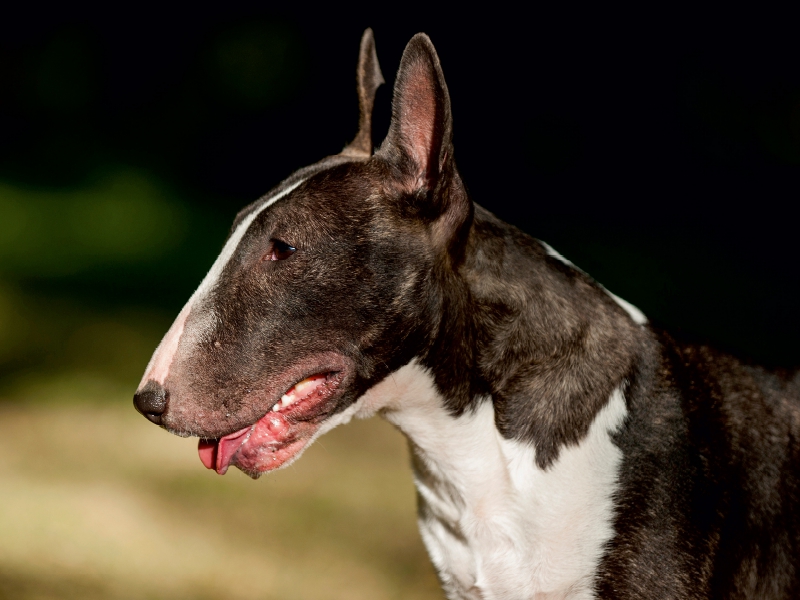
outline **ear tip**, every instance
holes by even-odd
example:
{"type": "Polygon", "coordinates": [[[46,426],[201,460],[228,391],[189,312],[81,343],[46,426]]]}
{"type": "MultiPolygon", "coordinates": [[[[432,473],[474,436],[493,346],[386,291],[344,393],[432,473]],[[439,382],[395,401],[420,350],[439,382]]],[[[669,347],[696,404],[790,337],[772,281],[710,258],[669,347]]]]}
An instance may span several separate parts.
{"type": "Polygon", "coordinates": [[[374,82],[376,88],[385,82],[380,67],[378,59],[373,30],[369,27],[364,30],[361,38],[360,49],[361,62],[364,64],[371,64],[372,75],[374,82]]]}
{"type": "Polygon", "coordinates": [[[415,34],[407,44],[407,48],[412,47],[422,49],[435,55],[436,51],[434,46],[430,38],[425,32],[420,32],[415,34]]]}
{"type": "Polygon", "coordinates": [[[361,43],[362,48],[365,48],[370,45],[374,47],[374,33],[371,27],[367,27],[362,34],[361,43]]]}
{"type": "Polygon", "coordinates": [[[409,42],[409,44],[414,43],[424,43],[428,45],[433,46],[429,36],[423,32],[419,32],[413,36],[409,42]]]}
{"type": "Polygon", "coordinates": [[[403,60],[409,59],[413,60],[418,59],[422,59],[430,62],[438,71],[439,59],[438,54],[429,36],[423,32],[419,32],[413,36],[406,46],[403,56],[403,60]]]}

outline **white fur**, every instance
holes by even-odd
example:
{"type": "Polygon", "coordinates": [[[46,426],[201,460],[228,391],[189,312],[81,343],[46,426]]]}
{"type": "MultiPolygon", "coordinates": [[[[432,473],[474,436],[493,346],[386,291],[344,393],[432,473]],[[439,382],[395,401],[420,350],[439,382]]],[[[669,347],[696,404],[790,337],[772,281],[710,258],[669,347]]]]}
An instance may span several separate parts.
{"type": "Polygon", "coordinates": [[[640,325],[646,324],[649,321],[642,311],[635,306],[614,294],[603,287],[604,291],[611,296],[611,298],[627,312],[634,322],[640,325]]]}
{"type": "Polygon", "coordinates": [[[579,271],[584,272],[577,267],[570,261],[548,244],[540,240],[537,240],[544,248],[547,254],[552,257],[555,258],[564,264],[579,271]]]}
{"type": "Polygon", "coordinates": [[[562,448],[558,460],[545,471],[536,466],[533,446],[503,438],[495,427],[493,403],[487,397],[476,410],[455,418],[448,413],[428,371],[413,361],[368,391],[348,412],[348,416],[368,416],[379,411],[408,437],[414,457],[415,479],[420,501],[419,524],[423,538],[449,598],[490,600],[557,599],[593,599],[592,582],[603,548],[612,535],[612,502],[621,455],[609,436],[623,421],[627,410],[620,390],[614,392],[579,445],[562,448]]]}
{"type": "MultiPolygon", "coordinates": [[[[149,380],[153,380],[163,385],[166,379],[181,337],[183,335],[185,322],[193,306],[202,299],[214,286],[250,226],[259,214],[302,184],[304,180],[300,180],[274,196],[266,200],[258,209],[251,212],[239,225],[226,242],[220,254],[197,289],[183,308],[155,351],[146,369],[139,386],[140,390],[149,380]]],[[[207,317],[209,325],[215,317],[210,310],[207,317]]],[[[195,331],[193,335],[201,335],[203,331],[195,331]]],[[[201,325],[197,329],[204,329],[201,325]]]]}
{"type": "MultiPolygon", "coordinates": [[[[646,324],[649,321],[642,311],[630,303],[607,290],[602,284],[600,287],[620,306],[625,310],[634,322],[640,325],[646,324]]],[[[537,240],[544,248],[548,255],[558,260],[564,264],[583,273],[585,273],[548,244],[540,240],[537,240]]]]}

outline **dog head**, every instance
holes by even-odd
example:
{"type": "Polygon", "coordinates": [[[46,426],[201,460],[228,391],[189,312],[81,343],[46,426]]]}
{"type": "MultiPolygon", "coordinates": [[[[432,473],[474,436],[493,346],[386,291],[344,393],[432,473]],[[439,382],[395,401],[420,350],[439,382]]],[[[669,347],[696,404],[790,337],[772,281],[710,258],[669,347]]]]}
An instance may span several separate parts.
{"type": "Polygon", "coordinates": [[[445,289],[462,251],[473,210],[453,161],[449,97],[436,52],[425,34],[417,34],[405,48],[395,85],[392,120],[387,138],[373,155],[371,140],[371,114],[375,91],[382,81],[370,29],[362,39],[358,70],[358,91],[361,115],[358,135],[342,152],[292,174],[270,192],[240,212],[218,259],[156,349],[133,401],[147,418],[176,434],[201,437],[199,452],[204,464],[222,474],[233,464],[253,477],[291,462],[314,438],[355,412],[366,391],[398,368],[429,351],[441,322],[445,289]]]}

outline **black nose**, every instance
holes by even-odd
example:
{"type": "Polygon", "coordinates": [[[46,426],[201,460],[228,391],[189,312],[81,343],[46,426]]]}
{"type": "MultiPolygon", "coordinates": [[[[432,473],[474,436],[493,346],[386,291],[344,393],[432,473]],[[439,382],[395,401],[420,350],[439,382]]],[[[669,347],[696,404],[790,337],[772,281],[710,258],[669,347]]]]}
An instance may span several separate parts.
{"type": "Polygon", "coordinates": [[[168,395],[164,387],[151,379],[144,387],[135,394],[134,399],[134,405],[137,410],[149,420],[156,424],[161,424],[161,418],[167,407],[168,399],[168,395]]]}

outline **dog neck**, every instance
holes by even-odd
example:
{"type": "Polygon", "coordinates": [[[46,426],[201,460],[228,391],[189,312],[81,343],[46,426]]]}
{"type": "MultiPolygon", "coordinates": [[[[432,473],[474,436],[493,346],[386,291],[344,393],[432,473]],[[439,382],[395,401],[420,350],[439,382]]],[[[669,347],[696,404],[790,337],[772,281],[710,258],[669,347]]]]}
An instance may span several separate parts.
{"type": "Polygon", "coordinates": [[[587,435],[590,425],[616,389],[624,385],[647,336],[641,313],[608,292],[545,245],[477,207],[462,262],[457,268],[455,281],[447,281],[437,336],[420,362],[429,369],[449,411],[456,416],[475,405],[481,397],[492,397],[497,428],[504,438],[529,443],[536,449],[536,463],[543,469],[555,462],[563,446],[576,444],[587,435]]]}
{"type": "Polygon", "coordinates": [[[418,357],[371,389],[358,405],[366,413],[379,412],[407,436],[411,449],[420,504],[419,520],[423,538],[449,597],[470,598],[497,597],[592,598],[593,575],[603,548],[612,535],[612,500],[621,454],[611,437],[625,420],[624,379],[634,360],[630,353],[642,329],[638,316],[569,263],[552,255],[551,249],[478,209],[461,273],[460,297],[446,297],[438,334],[449,342],[436,341],[425,356],[418,357]]]}

